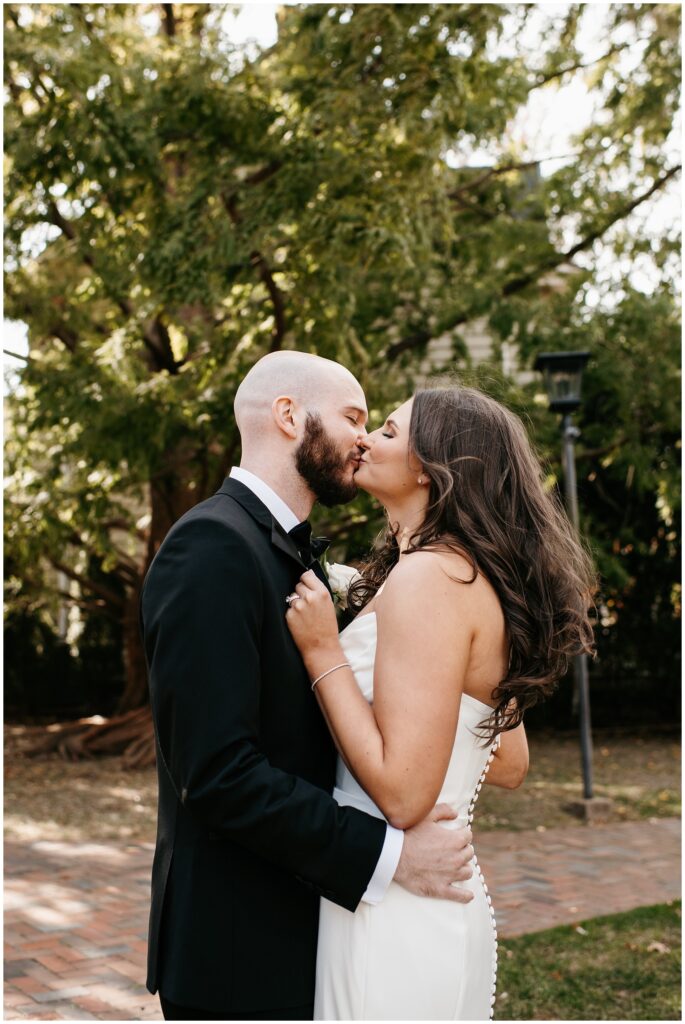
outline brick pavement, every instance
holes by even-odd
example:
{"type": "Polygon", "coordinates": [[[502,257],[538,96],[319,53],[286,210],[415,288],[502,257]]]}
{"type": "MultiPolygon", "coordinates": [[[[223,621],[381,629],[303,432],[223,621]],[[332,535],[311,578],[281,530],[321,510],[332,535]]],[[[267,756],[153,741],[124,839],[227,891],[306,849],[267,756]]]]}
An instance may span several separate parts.
{"type": "Polygon", "coordinates": [[[570,828],[550,828],[544,831],[490,832],[478,837],[476,820],[475,847],[493,902],[499,935],[504,938],[554,927],[558,925],[678,899],[681,892],[680,876],[681,860],[680,846],[681,824],[680,819],[652,819],[642,822],[570,828]]]}
{"type": "MultiPolygon", "coordinates": [[[[153,850],[152,844],[92,844],[8,841],[5,845],[5,988],[4,1015],[6,1019],[97,1019],[146,1020],[161,1019],[158,1001],[144,989],[150,867],[153,850]]],[[[501,938],[677,898],[680,893],[680,822],[676,819],[653,819],[649,822],[550,829],[544,832],[490,832],[476,837],[477,853],[493,899],[501,938]]]]}
{"type": "Polygon", "coordinates": [[[5,980],[4,1018],[143,1020],[162,1019],[158,1001],[144,988],[150,878],[153,844],[88,844],[44,841],[28,843],[5,842],[5,898],[4,902],[5,980]]]}

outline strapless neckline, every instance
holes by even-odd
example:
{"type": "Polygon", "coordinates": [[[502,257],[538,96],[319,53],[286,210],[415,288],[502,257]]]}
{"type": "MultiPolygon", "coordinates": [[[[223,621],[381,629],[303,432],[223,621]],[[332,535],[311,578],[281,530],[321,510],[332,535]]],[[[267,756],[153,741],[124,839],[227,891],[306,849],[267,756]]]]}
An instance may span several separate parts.
{"type": "MultiPolygon", "coordinates": [[[[352,626],[359,622],[360,620],[369,619],[376,620],[376,611],[370,611],[357,616],[347,627],[343,630],[343,634],[350,630],[352,626]]],[[[482,701],[466,693],[462,693],[462,699],[465,699],[483,708],[486,712],[491,713],[494,709],[493,707],[482,701]]]]}

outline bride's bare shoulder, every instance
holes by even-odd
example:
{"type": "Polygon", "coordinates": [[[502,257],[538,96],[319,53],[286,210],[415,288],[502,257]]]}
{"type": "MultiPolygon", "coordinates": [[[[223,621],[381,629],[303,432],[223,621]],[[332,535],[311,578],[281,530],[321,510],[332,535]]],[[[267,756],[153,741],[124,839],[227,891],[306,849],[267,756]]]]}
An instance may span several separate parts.
{"type": "Polygon", "coordinates": [[[405,553],[389,574],[382,594],[388,598],[407,593],[408,589],[415,593],[425,590],[430,592],[450,590],[454,584],[473,584],[478,582],[479,575],[474,563],[465,552],[443,546],[438,546],[405,553]]]}

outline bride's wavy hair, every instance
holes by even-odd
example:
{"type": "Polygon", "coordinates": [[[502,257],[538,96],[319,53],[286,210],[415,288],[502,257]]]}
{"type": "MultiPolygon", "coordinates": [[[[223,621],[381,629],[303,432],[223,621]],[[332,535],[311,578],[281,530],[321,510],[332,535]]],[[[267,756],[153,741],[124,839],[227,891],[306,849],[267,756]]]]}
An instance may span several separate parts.
{"type": "MultiPolygon", "coordinates": [[[[493,691],[496,707],[480,726],[483,738],[490,743],[499,733],[518,726],[526,709],[551,694],[558,679],[567,671],[569,659],[580,652],[595,653],[591,613],[598,582],[589,556],[580,543],[557,494],[544,488],[542,467],[533,450],[521,420],[507,408],[475,388],[452,384],[448,387],[426,387],[415,392],[409,427],[409,457],[415,456],[430,479],[429,502],[424,521],[411,538],[408,553],[423,549],[459,551],[472,565],[472,578],[460,582],[472,584],[480,571],[497,592],[505,618],[511,658],[506,674],[493,691]]],[[[351,611],[358,612],[375,594],[399,559],[397,528],[390,524],[348,596],[351,611]]]]}

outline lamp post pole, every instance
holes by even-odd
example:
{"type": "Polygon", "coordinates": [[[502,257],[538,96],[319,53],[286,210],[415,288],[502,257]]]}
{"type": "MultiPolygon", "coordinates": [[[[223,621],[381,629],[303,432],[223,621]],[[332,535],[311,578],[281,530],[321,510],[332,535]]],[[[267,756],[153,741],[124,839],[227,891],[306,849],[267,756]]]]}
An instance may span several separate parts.
{"type": "MultiPolygon", "coordinates": [[[[591,355],[588,351],[538,353],[534,368],[542,373],[551,411],[562,415],[562,457],[566,503],[569,518],[577,536],[580,536],[575,457],[575,443],[581,432],[572,422],[572,413],[581,405],[581,385],[583,369],[591,355]]],[[[565,808],[587,820],[604,818],[610,812],[611,802],[608,798],[593,796],[592,747],[588,666],[587,654],[581,653],[572,659],[579,720],[583,785],[583,799],[570,804],[565,808]]],[[[574,696],[574,714],[576,705],[574,696]]]]}
{"type": "MultiPolygon", "coordinates": [[[[579,702],[579,717],[584,798],[590,800],[593,796],[592,759],[592,746],[589,687],[587,656],[584,652],[574,656],[573,663],[574,678],[579,702]]],[[[562,420],[564,477],[566,501],[570,519],[579,536],[579,517],[577,495],[577,486],[575,462],[575,442],[580,435],[580,431],[572,422],[570,413],[565,413],[562,420]]]]}

